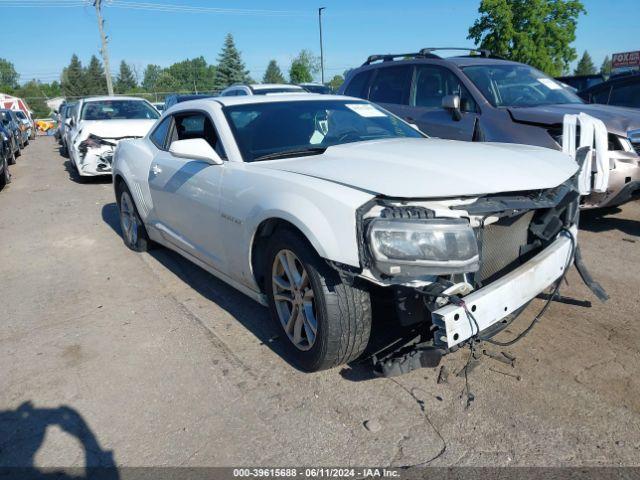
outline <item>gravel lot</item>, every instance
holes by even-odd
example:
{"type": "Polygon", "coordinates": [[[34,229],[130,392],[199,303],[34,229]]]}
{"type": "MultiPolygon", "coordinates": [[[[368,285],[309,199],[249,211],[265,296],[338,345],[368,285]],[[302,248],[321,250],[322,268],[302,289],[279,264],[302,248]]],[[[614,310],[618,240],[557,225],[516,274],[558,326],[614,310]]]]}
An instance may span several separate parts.
{"type": "MultiPolygon", "coordinates": [[[[0,465],[72,466],[95,465],[143,466],[288,465],[298,466],[405,465],[429,462],[434,465],[640,465],[640,293],[640,201],[597,215],[584,215],[580,240],[587,265],[612,297],[608,304],[599,304],[572,270],[562,294],[594,301],[592,308],[556,304],[527,338],[506,350],[517,358],[514,369],[485,356],[467,378],[475,399],[466,409],[465,379],[454,374],[467,362],[468,348],[446,357],[443,363],[450,373],[446,382],[437,384],[438,370],[423,369],[395,379],[371,378],[367,367],[357,365],[314,374],[300,373],[280,357],[280,342],[265,309],[170,251],[158,248],[148,255],[128,251],[121,240],[112,186],[109,179],[79,183],[52,138],[37,138],[12,167],[13,183],[0,194],[0,301],[0,465]]],[[[515,334],[530,320],[542,303],[537,300],[511,328],[515,334]]]]}

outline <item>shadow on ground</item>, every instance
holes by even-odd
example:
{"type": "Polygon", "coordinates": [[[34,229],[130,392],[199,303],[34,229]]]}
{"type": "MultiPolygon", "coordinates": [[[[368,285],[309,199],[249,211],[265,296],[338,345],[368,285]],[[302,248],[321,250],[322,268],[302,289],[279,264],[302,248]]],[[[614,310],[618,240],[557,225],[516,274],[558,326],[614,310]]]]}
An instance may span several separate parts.
{"type": "Polygon", "coordinates": [[[101,480],[119,480],[119,474],[111,451],[103,450],[96,436],[82,416],[73,408],[66,406],[54,408],[35,408],[31,402],[25,402],[14,410],[0,411],[0,479],[70,479],[97,478],[101,480]],[[47,428],[55,426],[76,439],[83,449],[85,462],[85,468],[80,467],[62,470],[58,468],[39,468],[35,466],[35,456],[45,442],[47,428]]]}
{"type": "Polygon", "coordinates": [[[619,207],[610,208],[591,210],[582,212],[580,216],[580,228],[592,232],[600,232],[612,230],[618,230],[628,235],[640,237],[640,220],[630,220],[614,216],[622,211],[619,207]]]}

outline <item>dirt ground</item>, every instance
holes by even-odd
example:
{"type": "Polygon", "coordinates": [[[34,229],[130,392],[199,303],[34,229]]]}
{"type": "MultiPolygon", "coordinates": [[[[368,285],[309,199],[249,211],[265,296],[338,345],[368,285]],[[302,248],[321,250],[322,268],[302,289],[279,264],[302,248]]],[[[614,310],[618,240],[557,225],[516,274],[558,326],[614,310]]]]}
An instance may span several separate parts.
{"type": "MultiPolygon", "coordinates": [[[[441,466],[562,465],[640,465],[640,201],[621,208],[583,216],[580,242],[587,265],[612,297],[608,303],[598,303],[572,270],[562,294],[593,301],[592,309],[554,303],[546,316],[524,340],[505,350],[517,358],[514,369],[485,356],[467,378],[474,400],[466,409],[465,378],[456,376],[470,353],[465,347],[442,361],[450,373],[445,383],[437,383],[438,370],[422,369],[394,379],[372,378],[367,365],[355,365],[314,374],[300,373],[283,359],[278,331],[270,323],[266,310],[173,252],[160,248],[148,254],[131,253],[122,243],[110,180],[80,183],[52,138],[37,138],[12,168],[13,182],[0,196],[0,465],[72,466],[95,465],[144,466],[288,465],[292,466],[405,465],[424,463],[441,466]]],[[[542,305],[536,300],[503,337],[509,337],[522,329],[542,305]]]]}

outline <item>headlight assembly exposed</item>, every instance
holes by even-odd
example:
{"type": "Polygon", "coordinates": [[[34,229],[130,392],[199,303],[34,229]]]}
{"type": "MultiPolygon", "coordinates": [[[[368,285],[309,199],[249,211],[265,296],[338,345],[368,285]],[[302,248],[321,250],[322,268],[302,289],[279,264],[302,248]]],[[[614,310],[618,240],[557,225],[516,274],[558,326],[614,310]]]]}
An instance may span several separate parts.
{"type": "Polygon", "coordinates": [[[370,223],[368,231],[369,244],[377,269],[386,274],[394,276],[415,275],[441,275],[477,271],[479,267],[479,254],[475,235],[467,220],[461,219],[433,219],[417,221],[408,221],[377,219],[370,223]]]}

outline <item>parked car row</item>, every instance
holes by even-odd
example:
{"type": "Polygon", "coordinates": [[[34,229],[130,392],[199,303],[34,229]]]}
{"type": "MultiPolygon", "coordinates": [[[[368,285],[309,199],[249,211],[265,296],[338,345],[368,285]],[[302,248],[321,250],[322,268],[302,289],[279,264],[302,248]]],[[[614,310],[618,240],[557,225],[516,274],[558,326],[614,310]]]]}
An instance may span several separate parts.
{"type": "Polygon", "coordinates": [[[397,325],[411,329],[411,339],[375,356],[377,371],[388,376],[439,362],[440,357],[472,339],[490,339],[506,328],[539,293],[549,288],[556,294],[567,270],[574,264],[600,299],[607,298],[578,256],[577,227],[580,208],[616,205],[629,199],[640,181],[638,159],[629,134],[637,119],[603,106],[588,105],[556,81],[528,66],[492,57],[489,53],[444,59],[427,49],[414,54],[373,56],[348,76],[338,95],[315,94],[290,85],[233,85],[216,96],[173,96],[166,99],[162,115],[147,101],[128,97],[98,97],[78,100],[67,115],[61,140],[80,176],[112,175],[124,243],[134,251],[144,251],[156,244],[170,248],[267,307],[282,334],[290,359],[298,367],[312,372],[358,359],[368,345],[373,310],[379,302],[393,306],[397,325]],[[573,157],[561,152],[564,114],[586,112],[605,121],[608,134],[600,130],[608,151],[609,186],[601,197],[581,196],[589,151],[583,149],[573,157]],[[618,186],[619,172],[630,178],[618,186]]]}
{"type": "Polygon", "coordinates": [[[35,133],[30,119],[21,110],[0,109],[0,138],[1,142],[0,149],[0,189],[2,189],[11,182],[11,178],[9,166],[15,164],[17,158],[21,156],[22,151],[29,143],[35,133]]]}

